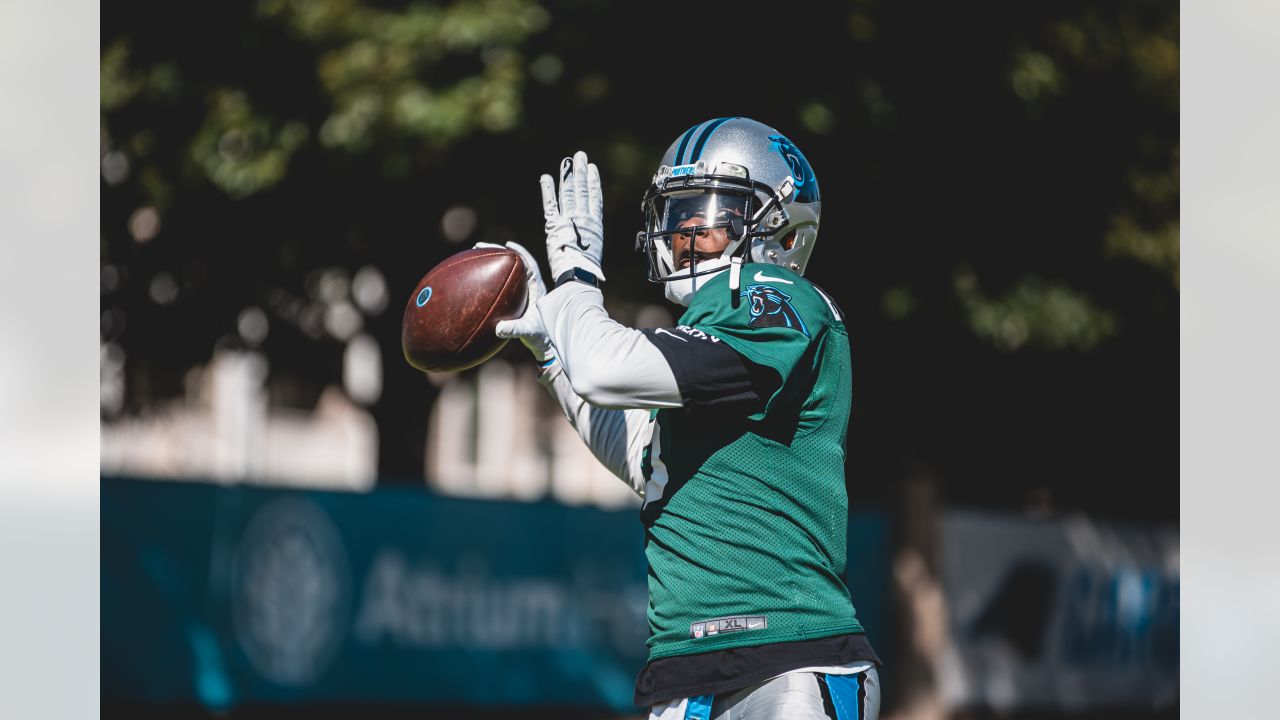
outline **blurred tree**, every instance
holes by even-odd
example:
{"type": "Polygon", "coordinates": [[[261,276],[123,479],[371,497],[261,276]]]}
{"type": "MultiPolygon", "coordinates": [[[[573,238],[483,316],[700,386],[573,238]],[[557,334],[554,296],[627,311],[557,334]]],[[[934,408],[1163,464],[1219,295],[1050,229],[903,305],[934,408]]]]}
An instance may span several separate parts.
{"type": "Polygon", "coordinates": [[[120,344],[129,359],[130,408],[136,409],[177,391],[185,369],[206,359],[215,343],[260,344],[272,362],[271,388],[278,402],[309,406],[325,384],[341,382],[341,349],[365,326],[379,339],[386,368],[383,395],[374,408],[383,440],[382,471],[391,478],[420,478],[428,385],[399,365],[398,315],[384,301],[361,304],[351,277],[359,270],[397,291],[448,252],[422,220],[443,212],[450,198],[438,191],[411,199],[423,183],[405,182],[412,172],[445,166],[447,148],[467,136],[508,131],[519,121],[524,74],[519,45],[548,22],[545,10],[527,0],[496,0],[390,7],[348,0],[268,0],[187,10],[152,2],[131,6],[104,19],[101,82],[104,167],[103,264],[122,280],[105,291],[104,339],[120,344]],[[246,338],[237,320],[263,307],[269,314],[269,331],[246,338]],[[159,275],[184,278],[184,287],[162,301],[147,289],[159,275]],[[143,237],[134,221],[116,224],[141,212],[157,220],[143,237]],[[395,202],[398,211],[379,218],[377,206],[395,202]]]}
{"type": "Polygon", "coordinates": [[[809,274],[849,311],[856,375],[849,476],[855,502],[884,500],[893,482],[919,461],[937,469],[947,500],[1020,506],[1025,503],[1177,520],[1178,106],[1178,7],[1157,0],[960,4],[850,0],[777,11],[696,3],[609,4],[601,1],[463,0],[443,3],[271,0],[180,7],[151,0],[110,9],[102,19],[103,341],[125,353],[129,413],[180,391],[183,375],[219,342],[254,344],[238,330],[247,307],[264,311],[271,330],[256,343],[270,356],[275,401],[305,406],[340,376],[341,352],[354,333],[369,332],[382,346],[385,386],[377,405],[384,476],[418,481],[430,386],[399,360],[399,305],[424,270],[477,239],[542,242],[535,179],[577,148],[599,162],[605,179],[610,304],[661,300],[630,251],[641,196],[662,150],[680,131],[706,117],[742,114],[779,127],[803,147],[820,177],[825,204],[822,241],[809,274]],[[349,314],[356,275],[372,267],[385,279],[389,309],[349,314]]]}

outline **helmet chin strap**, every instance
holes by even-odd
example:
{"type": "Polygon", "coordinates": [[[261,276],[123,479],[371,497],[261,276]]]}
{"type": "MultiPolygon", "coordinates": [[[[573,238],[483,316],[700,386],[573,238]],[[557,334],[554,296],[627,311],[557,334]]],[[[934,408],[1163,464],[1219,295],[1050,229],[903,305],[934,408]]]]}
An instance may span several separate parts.
{"type": "Polygon", "coordinates": [[[735,255],[730,260],[730,272],[729,287],[731,295],[730,299],[731,307],[737,308],[740,300],[740,282],[741,270],[743,262],[741,255],[735,255]]]}

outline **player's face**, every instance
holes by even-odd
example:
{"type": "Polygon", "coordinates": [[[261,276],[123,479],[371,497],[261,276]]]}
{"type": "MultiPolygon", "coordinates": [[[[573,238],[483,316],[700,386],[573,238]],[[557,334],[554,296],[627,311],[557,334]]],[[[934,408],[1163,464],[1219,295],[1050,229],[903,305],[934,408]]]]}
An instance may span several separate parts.
{"type": "MultiPolygon", "coordinates": [[[[689,267],[694,256],[701,262],[719,257],[730,241],[726,228],[714,228],[709,230],[702,230],[692,233],[675,234],[672,239],[674,255],[678,262],[677,269],[684,269],[689,267]]],[[[696,216],[681,223],[678,227],[687,228],[708,224],[703,216],[696,216]]]]}
{"type": "MultiPolygon", "coordinates": [[[[699,263],[719,257],[731,241],[727,227],[714,227],[683,233],[672,234],[671,245],[677,270],[689,268],[694,257],[699,263]]],[[[675,223],[675,228],[682,229],[724,223],[732,216],[743,217],[743,208],[720,197],[707,202],[688,203],[688,210],[681,212],[675,223]]]]}

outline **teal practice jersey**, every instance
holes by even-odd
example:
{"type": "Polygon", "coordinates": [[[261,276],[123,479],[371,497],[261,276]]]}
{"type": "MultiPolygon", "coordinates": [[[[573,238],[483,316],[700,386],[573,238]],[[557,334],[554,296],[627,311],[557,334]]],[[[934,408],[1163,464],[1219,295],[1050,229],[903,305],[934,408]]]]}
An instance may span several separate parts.
{"type": "Polygon", "coordinates": [[[648,481],[643,516],[649,575],[650,660],[730,648],[819,638],[862,631],[845,585],[848,503],[844,478],[845,445],[851,400],[850,348],[843,320],[834,303],[800,275],[775,265],[745,264],[741,272],[741,289],[731,298],[728,272],[719,273],[697,292],[680,322],[726,343],[749,361],[777,372],[780,383],[755,414],[705,414],[679,409],[655,411],[657,428],[643,467],[648,481]]]}

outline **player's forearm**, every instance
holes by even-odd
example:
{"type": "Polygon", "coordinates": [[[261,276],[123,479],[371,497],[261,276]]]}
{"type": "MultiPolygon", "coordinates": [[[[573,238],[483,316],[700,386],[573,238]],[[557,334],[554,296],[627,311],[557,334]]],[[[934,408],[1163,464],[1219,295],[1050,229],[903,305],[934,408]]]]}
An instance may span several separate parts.
{"type": "Polygon", "coordinates": [[[648,445],[653,427],[647,410],[609,410],[591,406],[576,393],[558,361],[554,361],[537,379],[547,389],[560,406],[565,416],[594,455],[609,471],[629,485],[634,491],[643,496],[645,482],[641,468],[642,451],[648,445]]]}
{"type": "Polygon", "coordinates": [[[605,310],[599,290],[580,283],[570,283],[539,299],[537,308],[560,361],[575,393],[592,405],[604,408],[667,408],[682,407],[681,395],[671,367],[661,352],[638,330],[624,326],[611,319],[605,310]]]}

